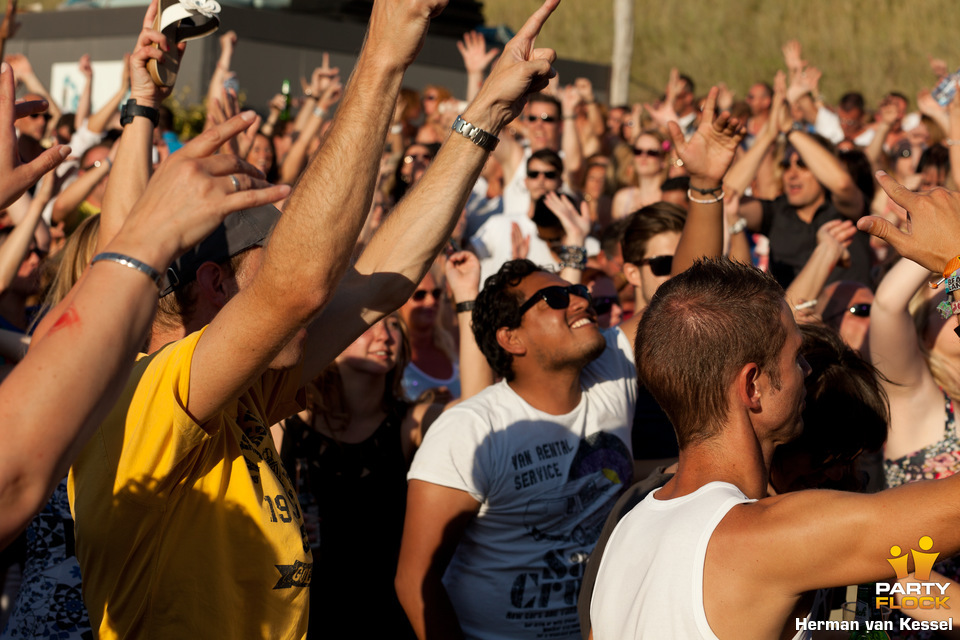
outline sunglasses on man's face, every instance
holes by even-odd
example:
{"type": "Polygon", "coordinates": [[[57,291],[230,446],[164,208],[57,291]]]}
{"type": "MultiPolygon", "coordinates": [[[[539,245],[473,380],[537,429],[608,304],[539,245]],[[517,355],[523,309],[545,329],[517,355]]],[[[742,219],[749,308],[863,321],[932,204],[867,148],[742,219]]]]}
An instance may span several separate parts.
{"type": "Polygon", "coordinates": [[[542,176],[549,180],[556,180],[558,177],[558,172],[554,170],[545,171],[529,170],[527,172],[527,177],[530,179],[536,179],[542,176]]]}
{"type": "Polygon", "coordinates": [[[540,115],[529,115],[525,117],[525,120],[530,123],[540,122],[549,123],[553,123],[557,122],[557,118],[549,115],[545,113],[541,113],[540,115]]]}
{"type": "Polygon", "coordinates": [[[859,303],[850,306],[828,316],[824,318],[824,321],[828,321],[844,315],[845,313],[849,313],[857,317],[870,317],[871,303],[859,303]]]}
{"type": "Polygon", "coordinates": [[[429,293],[434,300],[440,300],[442,293],[442,288],[435,288],[431,290],[427,289],[418,289],[412,294],[411,299],[417,302],[423,302],[429,293]]]}
{"type": "Polygon", "coordinates": [[[33,119],[43,118],[46,123],[53,117],[48,113],[33,113],[26,116],[33,119]]]}
{"type": "Polygon", "coordinates": [[[654,158],[661,158],[663,153],[659,150],[653,149],[644,149],[634,148],[633,152],[636,157],[646,156],[654,158]]]}
{"type": "Polygon", "coordinates": [[[589,304],[593,301],[587,286],[580,284],[576,284],[565,287],[557,285],[546,287],[537,291],[525,302],[519,307],[519,314],[521,317],[531,308],[541,300],[545,300],[550,308],[558,310],[566,309],[570,303],[570,296],[571,294],[586,300],[589,304]]]}
{"type": "Polygon", "coordinates": [[[672,268],[672,262],[673,256],[669,255],[663,255],[643,259],[640,261],[640,265],[649,265],[650,268],[653,274],[657,276],[666,276],[670,275],[672,268]]]}
{"type": "Polygon", "coordinates": [[[614,305],[620,306],[620,302],[618,296],[605,296],[603,297],[598,297],[593,299],[593,308],[598,316],[608,313],[614,305]]]}
{"type": "Polygon", "coordinates": [[[791,165],[791,158],[795,158],[796,167],[800,169],[806,169],[807,166],[803,160],[799,155],[793,155],[793,156],[786,158],[780,162],[781,169],[786,170],[790,169],[791,165]]]}

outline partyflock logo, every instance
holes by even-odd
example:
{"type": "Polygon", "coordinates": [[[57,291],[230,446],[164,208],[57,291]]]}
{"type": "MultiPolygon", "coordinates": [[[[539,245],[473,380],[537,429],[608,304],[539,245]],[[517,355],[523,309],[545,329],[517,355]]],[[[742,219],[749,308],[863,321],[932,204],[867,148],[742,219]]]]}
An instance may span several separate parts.
{"type": "Polygon", "coordinates": [[[934,564],[939,556],[939,552],[933,552],[933,539],[929,536],[922,536],[918,542],[919,550],[911,549],[909,554],[903,552],[899,546],[895,545],[890,548],[891,558],[886,559],[896,573],[897,580],[902,580],[909,575],[908,558],[913,557],[915,578],[920,582],[895,583],[876,582],[876,592],[875,607],[885,606],[894,609],[910,610],[915,609],[950,609],[948,603],[949,597],[945,595],[948,584],[930,581],[930,575],[934,564]],[[896,603],[896,595],[900,595],[900,603],[896,603]]]}

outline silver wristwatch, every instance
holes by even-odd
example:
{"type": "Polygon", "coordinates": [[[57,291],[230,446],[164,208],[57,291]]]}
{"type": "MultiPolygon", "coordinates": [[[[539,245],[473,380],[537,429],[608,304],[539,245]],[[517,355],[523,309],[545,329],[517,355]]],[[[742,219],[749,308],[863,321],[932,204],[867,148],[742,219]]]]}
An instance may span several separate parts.
{"type": "Polygon", "coordinates": [[[494,151],[499,142],[499,138],[492,134],[483,130],[478,127],[463,120],[462,116],[458,116],[452,126],[452,130],[462,135],[478,146],[488,151],[494,151]]]}

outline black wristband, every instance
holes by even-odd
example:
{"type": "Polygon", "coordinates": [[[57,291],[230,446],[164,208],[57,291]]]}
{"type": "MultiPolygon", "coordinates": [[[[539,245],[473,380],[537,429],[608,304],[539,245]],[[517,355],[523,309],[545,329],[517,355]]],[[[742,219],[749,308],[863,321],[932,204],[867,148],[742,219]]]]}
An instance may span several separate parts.
{"type": "Polygon", "coordinates": [[[701,189],[696,187],[690,186],[689,189],[704,195],[709,194],[716,193],[722,190],[722,184],[716,187],[708,189],[701,189]]]}
{"type": "Polygon", "coordinates": [[[460,313],[472,311],[475,307],[475,299],[470,301],[460,302],[455,305],[456,312],[459,314],[460,313]]]}
{"type": "Polygon", "coordinates": [[[123,106],[121,110],[121,126],[125,126],[133,121],[134,117],[140,116],[149,119],[155,128],[158,124],[159,120],[159,111],[155,108],[139,105],[135,99],[129,99],[123,106]]]}

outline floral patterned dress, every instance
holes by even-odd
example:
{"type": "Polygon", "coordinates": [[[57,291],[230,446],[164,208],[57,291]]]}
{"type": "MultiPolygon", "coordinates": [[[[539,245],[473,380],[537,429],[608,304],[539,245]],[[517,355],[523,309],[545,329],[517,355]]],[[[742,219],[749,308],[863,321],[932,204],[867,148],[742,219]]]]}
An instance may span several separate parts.
{"type": "MultiPolygon", "coordinates": [[[[884,459],[883,463],[887,487],[894,487],[911,482],[944,478],[960,472],[960,436],[957,431],[957,424],[954,413],[953,400],[944,392],[945,412],[945,430],[943,439],[895,460],[884,459]]],[[[960,555],[934,564],[934,570],[956,581],[960,579],[960,555]]],[[[935,637],[933,631],[901,631],[899,637],[905,639],[927,639],[935,637]]],[[[895,626],[900,627],[896,621],[895,626]]],[[[899,616],[899,612],[894,613],[899,616]]]]}
{"type": "Polygon", "coordinates": [[[27,555],[20,591],[2,638],[53,638],[65,640],[93,639],[88,616],[82,600],[80,568],[74,552],[73,525],[64,478],[57,487],[48,503],[32,521],[27,530],[27,555]]]}

